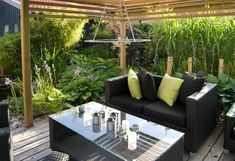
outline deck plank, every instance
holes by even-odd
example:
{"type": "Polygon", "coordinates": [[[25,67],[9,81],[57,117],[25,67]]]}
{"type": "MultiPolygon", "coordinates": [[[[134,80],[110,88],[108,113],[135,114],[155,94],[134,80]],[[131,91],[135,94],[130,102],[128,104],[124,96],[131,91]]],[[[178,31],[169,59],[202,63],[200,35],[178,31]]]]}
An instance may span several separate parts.
{"type": "Polygon", "coordinates": [[[214,130],[213,130],[211,134],[207,139],[204,144],[200,147],[198,151],[195,155],[191,156],[189,160],[187,161],[203,161],[205,157],[209,152],[210,150],[218,139],[223,130],[224,124],[220,123],[219,122],[214,130]]]}
{"type": "Polygon", "coordinates": [[[219,160],[223,153],[223,144],[224,138],[224,134],[223,131],[219,138],[214,145],[208,154],[207,154],[205,159],[203,160],[206,161],[219,161],[219,160]]]}
{"type": "Polygon", "coordinates": [[[19,161],[32,157],[45,150],[45,149],[49,149],[49,141],[46,142],[36,147],[29,149],[28,150],[18,154],[19,155],[14,156],[14,161],[19,161]]]}
{"type": "Polygon", "coordinates": [[[233,153],[227,154],[223,153],[219,161],[235,161],[235,152],[231,152],[233,153]]]}
{"type": "Polygon", "coordinates": [[[51,153],[51,149],[47,148],[49,149],[45,149],[45,150],[38,153],[23,160],[26,161],[36,161],[41,160],[47,156],[51,153]]]}
{"type": "Polygon", "coordinates": [[[16,150],[20,148],[30,144],[36,141],[40,141],[44,138],[48,138],[49,136],[49,132],[48,130],[43,133],[41,133],[38,135],[33,136],[23,141],[18,141],[20,142],[14,143],[13,151],[14,150],[16,150]]]}
{"type": "Polygon", "coordinates": [[[44,117],[40,119],[35,121],[34,124],[34,126],[30,128],[26,128],[22,126],[23,127],[19,127],[11,131],[13,135],[22,134],[22,132],[29,131],[34,131],[32,130],[37,129],[41,127],[42,126],[46,126],[48,123],[48,118],[46,117],[44,117]]]}

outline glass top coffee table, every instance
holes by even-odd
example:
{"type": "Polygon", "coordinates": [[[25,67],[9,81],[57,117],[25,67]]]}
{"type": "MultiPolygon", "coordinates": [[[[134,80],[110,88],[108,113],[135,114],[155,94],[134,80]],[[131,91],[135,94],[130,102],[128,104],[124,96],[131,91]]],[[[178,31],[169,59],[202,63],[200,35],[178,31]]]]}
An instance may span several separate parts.
{"type": "Polygon", "coordinates": [[[69,154],[72,160],[147,160],[145,161],[157,160],[168,161],[166,160],[183,161],[183,139],[184,133],[168,128],[135,116],[120,111],[95,102],[89,102],[89,103],[67,110],[49,116],[50,138],[50,145],[51,149],[61,151],[69,154]],[[138,128],[127,128],[133,125],[138,128]],[[95,113],[99,113],[97,118],[95,113]],[[112,116],[115,112],[115,117],[112,116]],[[134,134],[136,135],[130,135],[130,133],[134,134]]]}

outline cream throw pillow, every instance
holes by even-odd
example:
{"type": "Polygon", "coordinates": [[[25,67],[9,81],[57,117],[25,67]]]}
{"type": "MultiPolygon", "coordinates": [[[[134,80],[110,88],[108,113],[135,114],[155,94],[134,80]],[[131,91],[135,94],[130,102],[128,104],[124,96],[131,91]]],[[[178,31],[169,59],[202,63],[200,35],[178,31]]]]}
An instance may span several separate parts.
{"type": "Polygon", "coordinates": [[[184,80],[178,78],[172,77],[167,74],[165,74],[162,80],[158,90],[157,95],[159,98],[170,106],[173,106],[177,98],[179,91],[179,90],[181,86],[184,81],[184,80]]]}

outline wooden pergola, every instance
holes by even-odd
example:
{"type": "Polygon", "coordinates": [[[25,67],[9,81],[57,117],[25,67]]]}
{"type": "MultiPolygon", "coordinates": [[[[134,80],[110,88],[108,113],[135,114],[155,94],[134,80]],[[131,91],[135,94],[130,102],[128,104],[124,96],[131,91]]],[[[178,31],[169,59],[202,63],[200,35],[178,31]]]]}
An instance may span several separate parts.
{"type": "MultiPolygon", "coordinates": [[[[174,19],[183,18],[200,17],[223,16],[231,16],[235,15],[235,0],[21,0],[21,30],[22,64],[23,85],[24,107],[24,119],[25,127],[29,127],[33,126],[32,97],[30,65],[30,17],[66,18],[75,19],[99,19],[102,15],[104,20],[110,20],[119,22],[120,26],[120,38],[121,40],[126,38],[126,23],[130,18],[130,21],[139,21],[141,20],[146,21],[151,20],[174,19]]],[[[126,46],[125,42],[120,42],[120,69],[125,72],[126,66],[126,46]]]]}

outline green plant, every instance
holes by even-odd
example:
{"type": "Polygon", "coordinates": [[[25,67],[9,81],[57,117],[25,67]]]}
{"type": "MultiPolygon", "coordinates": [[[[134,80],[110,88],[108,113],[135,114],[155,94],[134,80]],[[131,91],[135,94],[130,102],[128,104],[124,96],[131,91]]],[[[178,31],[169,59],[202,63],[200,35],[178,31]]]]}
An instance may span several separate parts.
{"type": "Polygon", "coordinates": [[[231,106],[235,101],[235,79],[234,79],[229,76],[224,74],[220,74],[219,78],[218,79],[214,76],[212,75],[208,75],[207,78],[207,82],[216,83],[217,83],[218,87],[218,90],[219,102],[225,112],[228,111],[231,106]]]}
{"type": "Polygon", "coordinates": [[[62,92],[63,92],[70,95],[75,99],[77,103],[84,103],[89,101],[98,100],[103,95],[104,89],[104,80],[111,77],[115,76],[119,73],[119,69],[117,59],[105,59],[107,60],[97,57],[92,57],[94,58],[83,56],[85,55],[75,55],[73,59],[74,63],[74,64],[67,67],[66,71],[62,74],[63,76],[59,81],[59,86],[62,90],[62,92]]]}
{"type": "Polygon", "coordinates": [[[21,58],[20,45],[20,34],[16,33],[12,34],[5,34],[4,36],[0,37],[0,68],[5,68],[9,69],[14,70],[20,67],[21,58]]]}
{"type": "Polygon", "coordinates": [[[51,53],[53,53],[54,48],[61,50],[72,46],[79,41],[82,36],[84,24],[86,23],[86,20],[77,20],[57,19],[50,19],[45,18],[41,19],[34,19],[31,23],[31,45],[32,51],[36,54],[41,54],[44,49],[46,49],[51,53]]]}
{"type": "Polygon", "coordinates": [[[10,86],[11,93],[11,97],[9,97],[10,106],[10,110],[12,115],[18,115],[22,113],[23,111],[23,106],[22,93],[22,89],[23,89],[21,80],[18,77],[17,80],[13,81],[6,77],[5,80],[5,85],[10,86]]]}
{"type": "MultiPolygon", "coordinates": [[[[61,73],[63,72],[65,68],[64,68],[68,63],[70,59],[70,54],[69,54],[64,51],[59,50],[54,48],[53,52],[51,54],[46,48],[44,51],[40,56],[36,55],[33,55],[32,58],[32,66],[40,68],[40,69],[45,67],[45,63],[46,64],[50,67],[50,73],[49,73],[53,79],[53,83],[55,86],[58,82],[56,81],[61,77],[61,73]]],[[[47,73],[43,73],[44,71],[43,69],[40,74],[46,76],[49,74],[47,73]]]]}
{"type": "Polygon", "coordinates": [[[33,104],[34,110],[41,111],[52,112],[56,112],[61,111],[66,107],[70,107],[72,106],[65,101],[73,101],[73,100],[69,94],[63,94],[60,90],[55,88],[53,84],[52,72],[50,67],[47,63],[46,60],[43,64],[43,68],[37,68],[39,67],[35,66],[35,73],[36,75],[35,80],[33,84],[33,96],[32,101],[33,99],[33,104]]]}
{"type": "MultiPolygon", "coordinates": [[[[182,72],[186,71],[187,62],[188,57],[193,57],[193,72],[198,72],[196,71],[203,70],[207,74],[212,74],[216,75],[218,67],[218,59],[222,57],[225,61],[226,66],[225,71],[233,77],[235,77],[234,72],[235,48],[234,44],[235,38],[235,19],[232,17],[225,17],[223,18],[195,18],[183,20],[171,20],[159,21],[150,25],[143,28],[143,24],[141,23],[135,25],[135,32],[143,37],[147,36],[153,41],[146,43],[144,43],[138,46],[138,50],[133,53],[139,53],[135,55],[137,56],[132,56],[130,61],[127,62],[132,63],[135,62],[138,66],[142,66],[148,69],[156,72],[161,73],[165,66],[164,62],[166,62],[169,55],[174,57],[174,63],[173,72],[182,72]]],[[[131,54],[134,52],[132,50],[127,54],[131,54]]]]}

